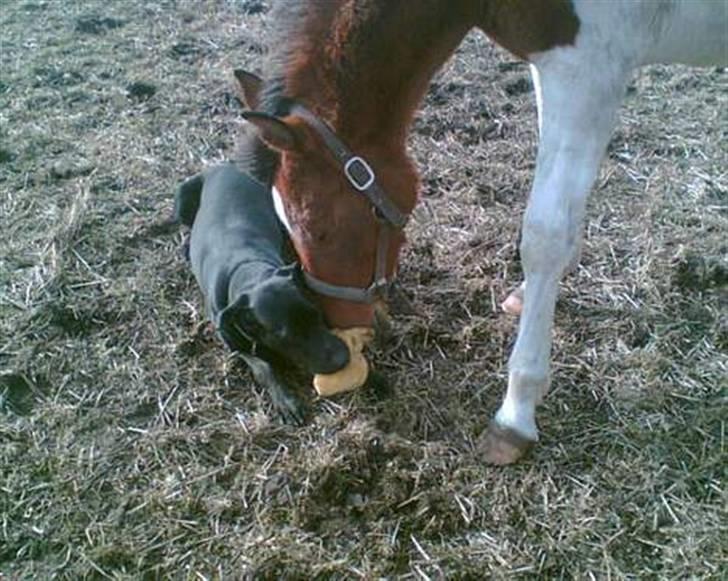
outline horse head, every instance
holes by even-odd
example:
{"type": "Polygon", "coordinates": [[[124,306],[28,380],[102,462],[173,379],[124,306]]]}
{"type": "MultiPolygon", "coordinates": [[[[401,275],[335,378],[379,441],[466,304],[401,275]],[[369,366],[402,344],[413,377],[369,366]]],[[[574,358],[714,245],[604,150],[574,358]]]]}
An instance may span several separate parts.
{"type": "MultiPolygon", "coordinates": [[[[367,132],[335,131],[312,111],[293,100],[283,100],[274,111],[245,111],[243,116],[256,130],[260,139],[279,154],[279,161],[272,182],[280,199],[292,240],[310,287],[316,294],[330,326],[342,328],[372,325],[375,304],[386,293],[380,292],[395,275],[399,252],[405,240],[403,225],[415,204],[418,185],[417,174],[402,145],[388,135],[373,135],[367,132]]],[[[235,71],[243,103],[255,110],[260,104],[261,81],[249,73],[235,71]]],[[[359,124],[366,127],[366,118],[359,124]]]]}

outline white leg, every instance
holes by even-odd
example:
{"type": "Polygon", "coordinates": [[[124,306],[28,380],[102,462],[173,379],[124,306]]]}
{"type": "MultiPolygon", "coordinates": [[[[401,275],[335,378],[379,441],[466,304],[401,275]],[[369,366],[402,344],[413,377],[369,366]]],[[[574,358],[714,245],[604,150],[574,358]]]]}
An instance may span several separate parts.
{"type": "MultiPolygon", "coordinates": [[[[526,281],[525,280],[515,289],[509,293],[508,297],[501,303],[502,310],[506,313],[515,316],[520,316],[523,310],[523,306],[526,281]]],[[[541,85],[540,73],[533,63],[530,67],[534,88],[537,109],[539,136],[543,136],[543,93],[541,85]]],[[[568,268],[567,272],[571,272],[577,268],[580,256],[581,248],[579,248],[575,254],[568,268]]]]}
{"type": "Polygon", "coordinates": [[[521,246],[521,258],[527,283],[524,288],[523,309],[516,343],[509,361],[509,381],[506,396],[485,438],[484,449],[486,460],[499,464],[515,462],[538,437],[534,411],[548,390],[553,320],[560,279],[571,262],[576,258],[580,244],[586,201],[613,128],[615,116],[626,85],[627,70],[616,71],[593,61],[593,55],[580,61],[581,56],[576,49],[555,49],[536,62],[540,75],[540,142],[534,183],[524,219],[521,246]]]}
{"type": "MultiPolygon", "coordinates": [[[[523,306],[526,284],[525,279],[517,288],[510,292],[506,299],[500,305],[502,310],[509,315],[520,316],[523,310],[523,306]]],[[[576,271],[580,262],[581,250],[581,240],[579,237],[579,246],[574,253],[571,261],[567,267],[565,273],[567,275],[576,271]]]]}
{"type": "MultiPolygon", "coordinates": [[[[501,304],[502,310],[506,313],[515,316],[520,316],[523,310],[523,305],[526,281],[524,280],[515,290],[511,291],[506,299],[501,304]]],[[[530,68],[534,89],[535,97],[537,108],[537,116],[539,136],[543,136],[543,99],[540,74],[535,65],[531,64],[530,68]]]]}

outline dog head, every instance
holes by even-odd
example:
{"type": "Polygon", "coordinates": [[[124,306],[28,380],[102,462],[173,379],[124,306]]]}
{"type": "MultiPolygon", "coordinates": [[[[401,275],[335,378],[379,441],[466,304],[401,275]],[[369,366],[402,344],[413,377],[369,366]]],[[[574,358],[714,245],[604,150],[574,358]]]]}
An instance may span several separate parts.
{"type": "Polygon", "coordinates": [[[301,292],[298,279],[300,275],[297,267],[290,266],[279,269],[253,292],[240,297],[222,313],[218,326],[224,336],[241,333],[250,341],[264,345],[270,350],[315,374],[337,372],[349,363],[349,349],[343,341],[331,333],[327,327],[320,311],[301,292]]]}

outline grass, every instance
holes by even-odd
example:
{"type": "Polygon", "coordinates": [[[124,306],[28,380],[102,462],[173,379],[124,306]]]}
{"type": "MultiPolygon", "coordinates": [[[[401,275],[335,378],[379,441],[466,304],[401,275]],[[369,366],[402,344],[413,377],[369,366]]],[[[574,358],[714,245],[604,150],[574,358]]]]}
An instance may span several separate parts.
{"type": "Polygon", "coordinates": [[[177,250],[182,235],[167,224],[174,188],[182,178],[230,154],[240,109],[232,95],[231,70],[241,66],[259,70],[266,37],[265,2],[67,3],[21,0],[0,9],[0,361],[0,575],[12,579],[69,578],[496,578],[723,579],[728,541],[726,522],[726,240],[727,78],[724,70],[650,67],[635,77],[590,205],[582,264],[564,284],[557,310],[553,388],[539,416],[543,440],[528,460],[508,469],[493,469],[479,460],[474,443],[501,398],[516,321],[499,313],[497,303],[519,280],[516,252],[519,223],[533,171],[536,138],[535,115],[526,68],[474,32],[435,80],[415,124],[411,146],[422,170],[423,194],[410,231],[400,277],[414,312],[395,312],[394,336],[373,357],[394,387],[387,397],[364,392],[325,402],[311,397],[311,421],[302,430],[281,426],[241,363],[228,355],[205,324],[198,291],[177,250]]]}

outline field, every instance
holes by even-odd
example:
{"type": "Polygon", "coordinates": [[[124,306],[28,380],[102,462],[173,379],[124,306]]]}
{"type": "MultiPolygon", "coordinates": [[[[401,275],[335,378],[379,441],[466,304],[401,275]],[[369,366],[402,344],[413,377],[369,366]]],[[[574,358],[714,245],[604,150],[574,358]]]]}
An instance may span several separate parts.
{"type": "Polygon", "coordinates": [[[434,80],[414,125],[410,148],[422,171],[423,189],[401,265],[400,284],[411,308],[394,308],[392,336],[378,345],[371,358],[391,383],[385,392],[364,391],[329,401],[316,399],[304,375],[297,382],[310,399],[310,420],[303,429],[282,425],[240,361],[227,354],[204,320],[199,292],[178,250],[183,233],[170,222],[173,191],[182,178],[231,155],[241,107],[233,95],[232,68],[262,69],[268,24],[267,1],[4,0],[0,13],[0,579],[378,579],[720,579],[728,576],[727,453],[728,299],[728,72],[719,68],[647,67],[634,78],[589,207],[584,253],[579,269],[564,281],[556,317],[553,387],[538,416],[543,440],[526,460],[509,468],[487,467],[478,456],[476,442],[502,397],[516,320],[501,313],[497,305],[520,280],[517,251],[519,223],[533,172],[536,140],[535,109],[527,67],[474,31],[434,80]]]}

